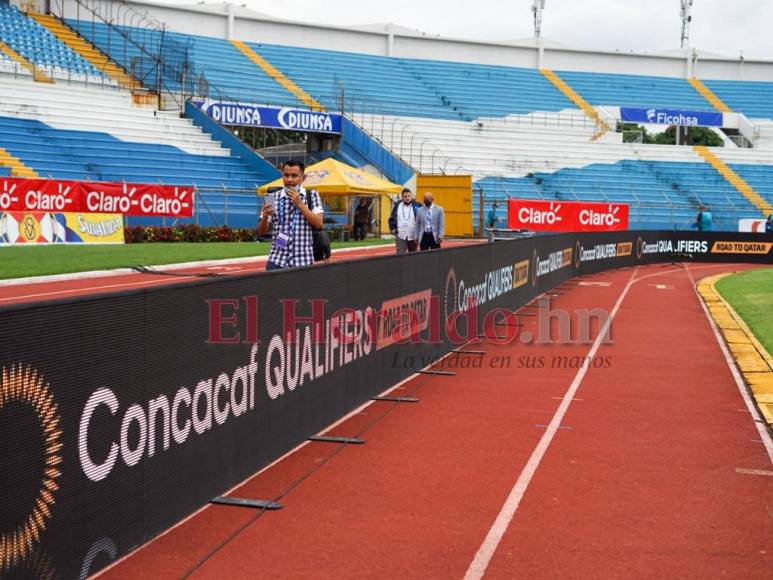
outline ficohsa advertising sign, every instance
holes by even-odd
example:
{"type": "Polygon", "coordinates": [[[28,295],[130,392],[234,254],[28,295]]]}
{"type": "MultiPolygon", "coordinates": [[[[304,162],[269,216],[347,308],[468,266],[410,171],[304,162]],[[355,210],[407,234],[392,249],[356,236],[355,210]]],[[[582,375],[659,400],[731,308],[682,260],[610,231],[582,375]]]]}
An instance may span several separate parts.
{"type": "Polygon", "coordinates": [[[581,231],[619,231],[628,229],[629,213],[628,204],[530,200],[510,199],[508,207],[508,228],[513,229],[525,229],[535,231],[554,231],[558,232],[581,231]]]}

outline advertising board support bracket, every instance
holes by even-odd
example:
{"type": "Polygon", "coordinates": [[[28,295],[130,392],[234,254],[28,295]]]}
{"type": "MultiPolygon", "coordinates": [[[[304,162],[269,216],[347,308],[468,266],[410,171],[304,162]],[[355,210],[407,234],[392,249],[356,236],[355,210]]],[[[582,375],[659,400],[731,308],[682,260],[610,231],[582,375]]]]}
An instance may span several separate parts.
{"type": "Polygon", "coordinates": [[[692,254],[683,253],[671,252],[670,257],[670,262],[661,265],[661,268],[674,267],[683,269],[687,269],[686,268],[685,264],[676,260],[679,258],[686,260],[690,260],[694,259],[692,254]]]}
{"type": "Polygon", "coordinates": [[[262,500],[221,496],[218,496],[210,500],[211,504],[225,505],[255,509],[270,510],[272,511],[282,509],[282,504],[268,500],[262,500]]]}
{"type": "Polygon", "coordinates": [[[372,397],[371,400],[376,401],[392,402],[405,403],[418,403],[420,399],[412,397],[386,396],[379,396],[375,397],[372,397]]]}
{"type": "Polygon", "coordinates": [[[315,436],[308,437],[308,441],[317,442],[336,443],[362,445],[366,442],[364,439],[344,437],[328,436],[315,436]]]}

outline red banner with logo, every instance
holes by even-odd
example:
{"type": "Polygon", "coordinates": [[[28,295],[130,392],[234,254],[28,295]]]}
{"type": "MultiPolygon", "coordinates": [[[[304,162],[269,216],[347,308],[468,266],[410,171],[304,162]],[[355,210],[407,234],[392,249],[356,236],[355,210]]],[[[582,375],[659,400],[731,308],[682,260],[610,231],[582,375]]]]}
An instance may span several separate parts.
{"type": "Polygon", "coordinates": [[[612,203],[575,202],[510,199],[508,206],[508,228],[513,229],[526,229],[536,231],[558,231],[567,232],[590,231],[614,231],[627,230],[629,221],[629,208],[628,204],[612,203]]]}
{"type": "Polygon", "coordinates": [[[0,178],[0,211],[106,213],[116,213],[131,216],[147,216],[184,218],[193,216],[194,190],[189,186],[74,181],[39,179],[10,178],[0,178]]]}

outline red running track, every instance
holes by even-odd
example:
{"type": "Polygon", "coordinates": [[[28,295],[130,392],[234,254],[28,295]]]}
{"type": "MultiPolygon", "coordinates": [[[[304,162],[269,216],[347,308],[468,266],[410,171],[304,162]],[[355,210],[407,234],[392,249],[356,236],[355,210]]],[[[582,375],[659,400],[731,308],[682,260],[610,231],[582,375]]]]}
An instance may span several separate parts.
{"type": "MultiPolygon", "coordinates": [[[[592,307],[614,312],[611,344],[550,344],[478,345],[486,352],[481,369],[459,369],[454,377],[421,375],[399,386],[396,392],[420,397],[419,404],[372,403],[331,429],[330,434],[364,437],[368,443],[356,447],[309,442],[232,491],[234,496],[282,500],[284,510],[268,512],[210,505],[102,573],[103,578],[428,578],[523,578],[546,577],[597,578],[771,578],[771,457],[738,388],[693,287],[693,278],[748,266],[692,265],[625,269],[587,277],[561,290],[552,307],[570,311],[592,307]],[[591,354],[596,362],[585,373],[562,361],[591,354]]],[[[536,318],[523,318],[524,331],[536,332],[536,318]]]]}
{"type": "MultiPolygon", "coordinates": [[[[265,271],[267,256],[256,257],[254,261],[218,265],[214,263],[203,266],[171,269],[167,266],[160,265],[151,268],[163,273],[125,273],[95,277],[80,277],[74,273],[72,279],[52,281],[36,281],[28,283],[4,285],[0,279],[0,306],[17,303],[44,301],[80,296],[174,284],[190,283],[196,276],[231,275],[240,275],[265,271]]],[[[364,247],[360,249],[333,252],[331,261],[352,260],[392,254],[396,251],[393,244],[364,247]]],[[[456,240],[444,242],[444,247],[448,247],[481,242],[477,240],[456,240]]]]}

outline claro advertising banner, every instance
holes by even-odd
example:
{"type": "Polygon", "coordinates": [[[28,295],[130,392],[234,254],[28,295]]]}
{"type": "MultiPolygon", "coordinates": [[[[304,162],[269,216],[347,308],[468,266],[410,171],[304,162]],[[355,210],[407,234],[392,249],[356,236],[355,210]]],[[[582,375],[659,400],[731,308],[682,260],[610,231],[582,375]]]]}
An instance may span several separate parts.
{"type": "Polygon", "coordinates": [[[37,303],[0,306],[0,454],[5,466],[0,472],[0,578],[86,578],[163,531],[379,393],[451,351],[503,308],[513,310],[574,276],[617,268],[679,260],[771,263],[773,238],[756,234],[628,231],[548,235],[399,256],[387,256],[284,271],[201,279],[188,283],[37,303]]]}
{"type": "Polygon", "coordinates": [[[575,202],[508,199],[508,227],[512,229],[526,229],[534,231],[571,232],[594,232],[627,230],[629,221],[629,208],[628,204],[611,203],[575,202]]]}
{"type": "Polygon", "coordinates": [[[129,216],[188,217],[193,216],[194,200],[194,188],[189,186],[71,181],[48,179],[28,179],[4,177],[0,179],[0,212],[43,212],[120,214],[129,216]]]}

